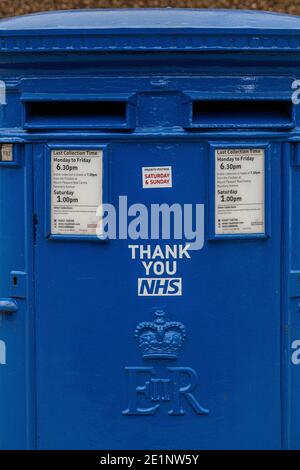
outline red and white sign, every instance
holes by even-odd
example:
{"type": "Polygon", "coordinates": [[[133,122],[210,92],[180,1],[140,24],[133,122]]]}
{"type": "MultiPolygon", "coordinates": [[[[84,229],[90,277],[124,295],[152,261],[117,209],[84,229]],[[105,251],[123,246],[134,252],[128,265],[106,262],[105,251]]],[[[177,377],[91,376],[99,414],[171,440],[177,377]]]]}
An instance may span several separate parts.
{"type": "Polygon", "coordinates": [[[142,167],[143,179],[143,188],[172,188],[172,169],[171,165],[166,167],[142,167]]]}

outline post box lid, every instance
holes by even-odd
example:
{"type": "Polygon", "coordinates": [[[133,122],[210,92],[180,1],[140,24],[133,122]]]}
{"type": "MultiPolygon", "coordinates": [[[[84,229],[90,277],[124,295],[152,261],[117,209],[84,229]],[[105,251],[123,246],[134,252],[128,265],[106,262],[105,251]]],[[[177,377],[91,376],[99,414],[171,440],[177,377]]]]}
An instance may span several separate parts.
{"type": "Polygon", "coordinates": [[[270,12],[239,10],[178,9],[166,8],[164,9],[113,9],[71,10],[39,13],[0,20],[0,52],[70,50],[152,50],[196,50],[200,49],[217,50],[254,50],[300,50],[300,17],[270,12]]]}

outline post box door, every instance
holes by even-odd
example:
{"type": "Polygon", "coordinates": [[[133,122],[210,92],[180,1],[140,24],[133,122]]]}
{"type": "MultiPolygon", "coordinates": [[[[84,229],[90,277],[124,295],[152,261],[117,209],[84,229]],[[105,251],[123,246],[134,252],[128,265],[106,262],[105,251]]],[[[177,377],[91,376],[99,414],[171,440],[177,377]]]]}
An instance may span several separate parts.
{"type": "MultiPolygon", "coordinates": [[[[35,199],[37,222],[35,248],[37,426],[37,448],[100,449],[223,449],[237,448],[275,449],[281,446],[280,356],[281,187],[280,172],[281,144],[243,142],[239,144],[166,141],[156,142],[115,142],[106,146],[98,143],[74,145],[66,143],[53,146],[35,145],[35,199]],[[80,180],[93,193],[88,201],[77,196],[63,215],[51,203],[55,173],[53,158],[69,150],[87,152],[99,148],[102,153],[101,196],[120,210],[120,196],[126,196],[131,222],[138,203],[150,209],[151,204],[199,204],[199,249],[186,251],[187,238],[131,239],[122,234],[108,241],[96,240],[85,232],[80,223],[88,225],[87,219],[75,215],[97,199],[97,185],[80,180]],[[264,156],[263,167],[258,161],[251,167],[227,168],[238,173],[237,192],[216,194],[228,183],[228,174],[220,172],[217,150],[246,149],[246,156],[253,150],[264,156]],[[225,209],[219,196],[239,197],[241,178],[249,183],[254,201],[228,199],[225,209]],[[74,220],[78,222],[81,235],[75,235],[74,220]],[[255,171],[260,179],[252,182],[255,171]],[[203,246],[200,238],[204,223],[203,246]],[[237,204],[244,204],[236,214],[237,204]],[[253,228],[250,234],[247,224],[253,228]]],[[[74,173],[84,171],[79,164],[74,171],[67,160],[64,177],[60,180],[60,190],[70,190],[74,173]]],[[[132,235],[138,228],[131,226],[132,235]]]]}
{"type": "Polygon", "coordinates": [[[32,242],[33,234],[32,213],[33,209],[32,190],[32,156],[31,147],[26,148],[21,144],[1,144],[0,173],[0,397],[0,414],[1,418],[0,435],[0,449],[11,450],[33,448],[35,440],[34,411],[35,400],[34,379],[34,338],[33,291],[32,275],[33,265],[33,249],[32,242]],[[4,159],[3,147],[7,152],[4,159]]]}

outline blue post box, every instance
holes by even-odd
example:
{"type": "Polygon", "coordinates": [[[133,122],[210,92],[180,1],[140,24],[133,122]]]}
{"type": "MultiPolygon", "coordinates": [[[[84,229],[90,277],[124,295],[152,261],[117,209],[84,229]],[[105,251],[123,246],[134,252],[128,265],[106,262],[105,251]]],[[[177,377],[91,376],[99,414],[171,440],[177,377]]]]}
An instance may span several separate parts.
{"type": "Polygon", "coordinates": [[[0,145],[0,449],[300,449],[300,205],[300,113],[300,18],[263,12],[164,9],[160,10],[96,10],[55,12],[0,20],[1,135],[0,145]]]}

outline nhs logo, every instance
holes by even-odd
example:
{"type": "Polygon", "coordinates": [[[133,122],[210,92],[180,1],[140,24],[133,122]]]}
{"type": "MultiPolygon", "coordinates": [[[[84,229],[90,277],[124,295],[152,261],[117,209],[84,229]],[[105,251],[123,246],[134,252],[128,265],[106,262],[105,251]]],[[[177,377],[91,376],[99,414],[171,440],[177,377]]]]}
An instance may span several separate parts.
{"type": "Polygon", "coordinates": [[[182,278],[138,278],[138,296],[182,296],[182,278]]]}

